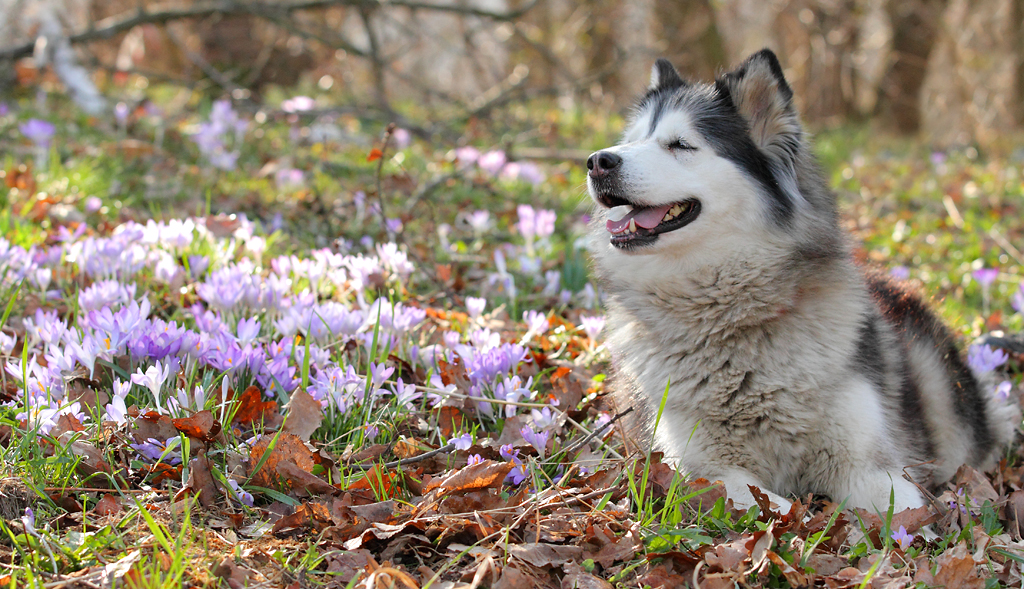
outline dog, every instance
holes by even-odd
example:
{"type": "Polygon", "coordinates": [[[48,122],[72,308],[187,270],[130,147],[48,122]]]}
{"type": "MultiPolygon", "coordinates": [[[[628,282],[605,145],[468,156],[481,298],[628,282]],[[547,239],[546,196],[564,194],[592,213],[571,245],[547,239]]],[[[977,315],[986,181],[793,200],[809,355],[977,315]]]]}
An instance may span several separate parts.
{"type": "Polygon", "coordinates": [[[1019,418],[1017,407],[996,400],[992,385],[965,364],[952,334],[918,297],[884,275],[866,271],[853,262],[848,238],[838,225],[837,202],[817,164],[777,56],[766,48],[711,83],[685,82],[670,62],[660,58],[653,68],[650,87],[636,107],[620,143],[592,154],[588,160],[587,190],[595,203],[589,234],[594,270],[607,295],[607,337],[619,393],[643,402],[654,416],[664,402],[653,441],[688,474],[724,482],[728,496],[741,508],[753,505],[748,484],[765,491],[774,503],[788,510],[787,496],[821,493],[852,507],[886,510],[892,497],[896,511],[926,504],[920,488],[933,488],[951,478],[961,464],[991,467],[1014,435],[1019,418]]]}

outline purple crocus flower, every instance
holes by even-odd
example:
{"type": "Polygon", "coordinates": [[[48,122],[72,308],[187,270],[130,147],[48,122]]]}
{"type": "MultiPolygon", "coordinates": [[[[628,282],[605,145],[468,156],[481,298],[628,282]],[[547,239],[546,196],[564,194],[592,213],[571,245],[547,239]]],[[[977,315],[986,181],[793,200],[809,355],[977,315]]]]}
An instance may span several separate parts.
{"type": "Polygon", "coordinates": [[[33,142],[37,147],[48,148],[55,132],[55,128],[53,124],[43,120],[33,118],[19,125],[19,129],[22,134],[33,142]]]}
{"type": "Polygon", "coordinates": [[[892,539],[897,542],[902,551],[906,551],[910,546],[913,541],[914,537],[913,535],[907,533],[905,527],[901,525],[898,530],[893,532],[891,536],[892,539]]]}
{"type": "Polygon", "coordinates": [[[518,217],[517,228],[520,234],[529,242],[536,238],[546,238],[553,234],[557,215],[554,211],[545,209],[535,209],[529,205],[519,205],[517,208],[518,217]]]}
{"type": "Polygon", "coordinates": [[[1009,381],[1002,381],[996,388],[994,392],[995,398],[1002,402],[1008,401],[1012,388],[1012,383],[1009,381]]]}
{"type": "Polygon", "coordinates": [[[35,517],[34,512],[30,507],[26,507],[24,515],[20,518],[27,533],[38,538],[39,534],[35,527],[35,517]]]}
{"type": "Polygon", "coordinates": [[[527,324],[529,332],[536,334],[543,334],[548,328],[549,322],[544,314],[533,310],[523,312],[523,321],[527,324]]]}
{"type": "Polygon", "coordinates": [[[233,479],[228,479],[232,492],[236,499],[247,506],[252,507],[254,503],[254,499],[252,494],[248,492],[239,485],[238,482],[233,479]]]}
{"type": "Polygon", "coordinates": [[[909,279],[910,275],[909,269],[905,266],[900,265],[892,268],[889,273],[892,277],[896,279],[901,281],[909,279]]]}
{"type": "Polygon", "coordinates": [[[1011,297],[1011,306],[1019,313],[1024,314],[1024,282],[1022,282],[1019,288],[1011,297]]]}
{"type": "Polygon", "coordinates": [[[304,171],[293,168],[280,168],[275,175],[275,181],[276,185],[279,190],[286,190],[298,188],[302,186],[304,182],[304,171]]]}
{"type": "Polygon", "coordinates": [[[519,162],[518,178],[536,186],[544,182],[546,176],[539,166],[531,162],[519,162]]]}
{"type": "Polygon", "coordinates": [[[150,391],[154,398],[158,408],[160,407],[160,392],[163,385],[170,375],[169,366],[157,361],[143,372],[141,367],[138,368],[136,373],[131,376],[131,382],[144,387],[150,391]]]}
{"type": "Polygon", "coordinates": [[[458,163],[462,166],[469,166],[477,162],[480,157],[480,151],[474,147],[470,146],[466,146],[455,149],[455,156],[458,163]]]}
{"type": "Polygon", "coordinates": [[[383,363],[379,364],[372,362],[370,364],[370,378],[372,389],[379,389],[389,376],[390,377],[394,372],[395,368],[387,365],[383,363]]]}
{"type": "Polygon", "coordinates": [[[237,327],[237,337],[240,345],[245,346],[253,342],[259,335],[261,325],[259,320],[254,317],[250,317],[252,318],[239,320],[237,327]]]}
{"type": "Polygon", "coordinates": [[[379,433],[379,428],[373,424],[365,426],[365,437],[370,443],[376,438],[379,433]]]}
{"type": "Polygon", "coordinates": [[[506,375],[516,367],[526,358],[527,352],[525,348],[518,344],[503,343],[499,346],[473,354],[472,359],[467,362],[467,370],[473,383],[477,385],[482,384],[490,385],[498,375],[506,375]]]}
{"type": "Polygon", "coordinates": [[[1002,349],[995,349],[988,345],[975,344],[970,346],[968,350],[968,364],[977,372],[982,373],[991,372],[1006,362],[1009,357],[1002,349]]]}
{"type": "Polygon", "coordinates": [[[118,124],[123,126],[127,121],[130,111],[128,105],[124,102],[118,102],[114,108],[114,115],[116,120],[118,124]]]}
{"type": "Polygon", "coordinates": [[[313,110],[315,108],[316,104],[313,98],[306,96],[296,96],[282,102],[282,110],[289,113],[295,113],[313,110]]]}
{"type": "Polygon", "coordinates": [[[528,426],[527,426],[520,429],[520,433],[525,440],[538,451],[538,452],[542,457],[545,455],[547,442],[549,437],[549,432],[544,430],[540,431],[539,432],[528,426]]]}
{"type": "Polygon", "coordinates": [[[471,433],[465,433],[461,435],[453,438],[448,441],[451,444],[453,444],[456,450],[468,450],[472,445],[474,440],[471,433]]]}
{"type": "Polygon", "coordinates": [[[84,201],[84,208],[86,212],[91,214],[97,212],[101,209],[103,205],[102,201],[99,197],[93,196],[88,196],[84,201]]]}
{"type": "Polygon", "coordinates": [[[598,336],[604,327],[607,319],[603,316],[593,316],[581,315],[580,320],[581,326],[584,331],[591,340],[596,340],[598,336]]]}
{"type": "Polygon", "coordinates": [[[531,416],[533,420],[534,427],[539,430],[546,430],[556,425],[558,415],[552,411],[551,407],[545,407],[541,409],[531,409],[531,416]]]}
{"type": "Polygon", "coordinates": [[[467,297],[466,302],[467,310],[470,317],[474,319],[478,317],[484,312],[487,303],[486,299],[479,297],[467,297]]]}
{"type": "Polygon", "coordinates": [[[467,222],[475,233],[482,233],[488,230],[490,225],[490,213],[485,210],[478,210],[465,217],[467,222]]]}
{"type": "Polygon", "coordinates": [[[480,454],[473,454],[468,457],[467,466],[471,466],[477,464],[481,464],[485,461],[480,454]]]}
{"type": "Polygon", "coordinates": [[[410,145],[412,137],[410,132],[403,128],[395,128],[392,133],[392,137],[397,149],[401,150],[404,149],[410,145]]]}
{"type": "Polygon", "coordinates": [[[988,288],[996,279],[999,273],[998,269],[994,268],[986,268],[982,267],[973,271],[972,275],[977,282],[984,288],[988,288]]]}
{"type": "Polygon", "coordinates": [[[477,163],[480,168],[493,175],[497,175],[505,165],[507,160],[506,154],[500,150],[491,150],[479,156],[477,163]]]}
{"type": "Polygon", "coordinates": [[[411,411],[414,407],[413,402],[423,396],[422,392],[418,392],[415,384],[405,384],[402,378],[398,378],[394,387],[394,392],[397,404],[406,409],[411,411]]]}
{"type": "Polygon", "coordinates": [[[181,453],[174,450],[180,445],[180,439],[177,437],[172,437],[163,442],[154,438],[148,438],[144,443],[131,444],[131,447],[143,458],[151,462],[158,462],[162,461],[171,465],[177,464],[181,462],[181,453]]]}

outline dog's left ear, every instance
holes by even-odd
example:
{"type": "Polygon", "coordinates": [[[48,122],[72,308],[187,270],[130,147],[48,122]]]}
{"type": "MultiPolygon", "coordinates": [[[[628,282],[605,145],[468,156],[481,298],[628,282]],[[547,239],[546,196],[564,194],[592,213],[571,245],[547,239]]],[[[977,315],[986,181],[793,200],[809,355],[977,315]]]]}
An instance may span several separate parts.
{"type": "Polygon", "coordinates": [[[658,58],[652,68],[651,78],[649,90],[655,91],[660,89],[680,87],[685,84],[679,73],[669,60],[662,58],[658,58]]]}
{"type": "Polygon", "coordinates": [[[759,148],[783,162],[792,159],[803,133],[798,114],[793,104],[793,92],[785,79],[779,62],[775,54],[769,49],[764,49],[751,56],[735,70],[719,78],[718,83],[725,86],[737,110],[748,122],[751,138],[759,148]]]}

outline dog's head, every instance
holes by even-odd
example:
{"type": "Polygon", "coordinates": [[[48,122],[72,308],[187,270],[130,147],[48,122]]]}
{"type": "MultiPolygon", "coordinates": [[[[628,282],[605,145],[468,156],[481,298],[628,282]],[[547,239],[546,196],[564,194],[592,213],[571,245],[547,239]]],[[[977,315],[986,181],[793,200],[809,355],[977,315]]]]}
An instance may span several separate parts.
{"type": "Polygon", "coordinates": [[[686,83],[667,60],[659,59],[653,69],[650,88],[639,103],[620,144],[593,153],[588,160],[588,189],[596,204],[593,232],[599,263],[607,270],[623,265],[638,273],[648,264],[655,273],[665,260],[707,264],[773,243],[787,248],[794,232],[806,234],[804,217],[834,217],[834,203],[814,171],[805,172],[812,163],[792,95],[776,56],[767,48],[749,57],[742,65],[711,83],[686,83]]]}

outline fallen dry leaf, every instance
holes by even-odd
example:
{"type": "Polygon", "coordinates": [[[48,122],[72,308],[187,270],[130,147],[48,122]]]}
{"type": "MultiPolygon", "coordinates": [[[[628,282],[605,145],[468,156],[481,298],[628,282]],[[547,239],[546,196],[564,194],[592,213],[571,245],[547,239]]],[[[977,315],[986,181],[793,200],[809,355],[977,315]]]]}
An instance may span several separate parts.
{"type": "Polygon", "coordinates": [[[611,589],[614,587],[610,583],[582,569],[580,565],[574,562],[569,562],[564,566],[565,574],[562,580],[561,589],[611,589]]]}
{"type": "Polygon", "coordinates": [[[294,512],[279,519],[273,526],[272,533],[276,534],[282,531],[303,527],[310,527],[318,531],[320,531],[332,524],[329,510],[327,506],[318,502],[304,503],[296,508],[294,512]]]}
{"type": "Polygon", "coordinates": [[[514,466],[513,462],[499,462],[487,460],[480,463],[469,465],[452,473],[442,480],[435,480],[424,487],[424,492],[429,492],[437,488],[439,496],[457,492],[461,493],[500,486],[514,466]]]}
{"type": "Polygon", "coordinates": [[[1006,518],[1009,524],[1009,531],[1015,538],[1020,539],[1024,536],[1024,490],[1016,490],[1010,494],[1007,501],[1006,514],[1006,518]]]}
{"type": "Polygon", "coordinates": [[[569,546],[540,543],[526,543],[522,544],[511,544],[507,546],[507,553],[519,560],[536,567],[541,568],[560,566],[580,559],[583,553],[582,548],[577,546],[569,546]]]}
{"type": "MultiPolygon", "coordinates": [[[[276,442],[265,462],[259,470],[250,474],[250,482],[255,485],[270,488],[276,488],[282,483],[289,483],[278,475],[277,464],[283,461],[290,461],[306,472],[311,472],[315,464],[315,460],[312,451],[294,434],[283,432],[276,436],[276,442]]],[[[267,434],[262,436],[250,452],[250,462],[251,468],[255,468],[268,450],[269,446],[275,439],[275,435],[267,434]]]]}
{"type": "Polygon", "coordinates": [[[273,423],[278,416],[278,405],[274,400],[263,401],[263,395],[259,388],[254,385],[247,388],[238,399],[238,405],[231,423],[243,425],[258,423],[273,423]]]}
{"type": "Polygon", "coordinates": [[[275,465],[276,472],[285,480],[287,481],[292,489],[304,489],[309,495],[326,494],[332,495],[340,493],[338,489],[316,476],[304,470],[291,460],[282,460],[275,465]]]}
{"type": "Polygon", "coordinates": [[[283,428],[287,432],[293,433],[303,441],[309,441],[310,437],[319,427],[324,418],[324,413],[320,402],[315,399],[305,390],[298,388],[293,392],[289,401],[285,406],[287,412],[283,428]]]}
{"type": "Polygon", "coordinates": [[[172,424],[176,430],[192,438],[206,442],[211,442],[221,429],[221,424],[216,420],[211,411],[207,410],[203,410],[192,415],[186,418],[171,419],[172,424]]]}
{"type": "Polygon", "coordinates": [[[950,588],[977,589],[985,588],[985,580],[979,575],[973,558],[967,549],[966,542],[961,542],[953,549],[942,553],[935,561],[938,570],[933,575],[928,567],[919,568],[917,574],[914,578],[914,582],[923,582],[930,586],[938,586],[950,588]]]}
{"type": "Polygon", "coordinates": [[[175,502],[184,496],[191,493],[196,493],[203,507],[209,509],[215,505],[219,493],[211,473],[211,465],[204,452],[189,462],[189,477],[184,487],[173,497],[175,502]]]}
{"type": "Polygon", "coordinates": [[[170,438],[177,436],[179,432],[175,427],[170,417],[155,411],[150,411],[139,416],[134,422],[135,427],[134,434],[136,441],[143,442],[151,438],[157,439],[162,442],[170,438]]]}
{"type": "Polygon", "coordinates": [[[235,563],[234,558],[229,556],[224,558],[218,566],[213,571],[214,576],[218,577],[224,580],[231,589],[241,589],[248,585],[249,574],[247,570],[239,566],[235,563]]]}
{"type": "Polygon", "coordinates": [[[98,515],[110,515],[115,514],[121,511],[121,506],[117,499],[111,494],[107,493],[97,502],[92,511],[98,515]]]}

